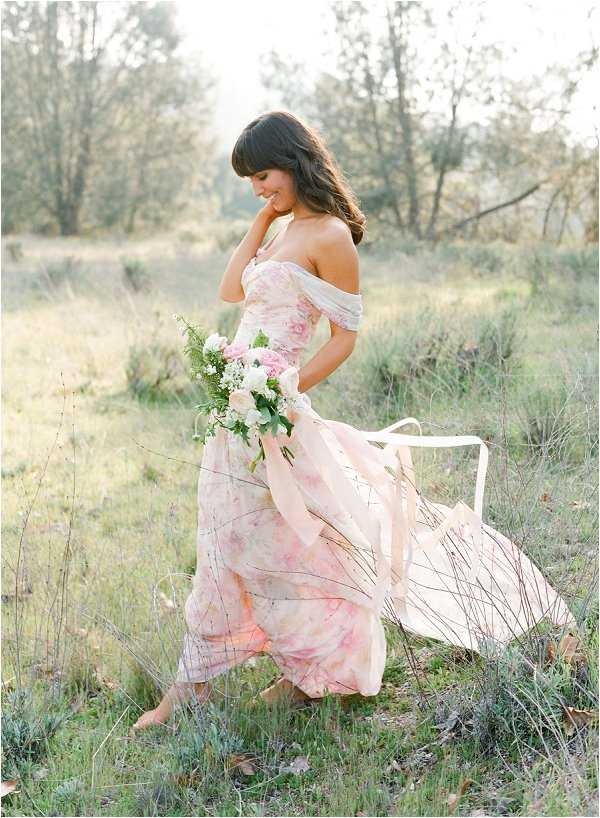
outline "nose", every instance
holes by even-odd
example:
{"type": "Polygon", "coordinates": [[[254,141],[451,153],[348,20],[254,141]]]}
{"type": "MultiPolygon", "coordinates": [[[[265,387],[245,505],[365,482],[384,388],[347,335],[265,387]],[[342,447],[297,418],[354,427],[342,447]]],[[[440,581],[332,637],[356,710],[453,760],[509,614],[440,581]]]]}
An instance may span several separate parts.
{"type": "Polygon", "coordinates": [[[253,180],[252,183],[254,194],[257,196],[261,196],[263,191],[262,184],[261,182],[257,180],[253,180]]]}

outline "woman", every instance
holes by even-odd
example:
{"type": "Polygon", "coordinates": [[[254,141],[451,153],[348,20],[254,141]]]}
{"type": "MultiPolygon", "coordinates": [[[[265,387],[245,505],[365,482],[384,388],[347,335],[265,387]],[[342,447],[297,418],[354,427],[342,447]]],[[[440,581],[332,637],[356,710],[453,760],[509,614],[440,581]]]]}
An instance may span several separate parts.
{"type": "Polygon", "coordinates": [[[478,438],[423,438],[392,434],[393,428],[369,435],[341,422],[321,418],[312,408],[306,392],[336,370],[354,349],[362,312],[357,249],[365,220],[350,189],[318,133],[287,112],[271,112],[254,119],[238,137],[231,159],[237,175],[251,180],[255,194],[268,200],[229,261],[218,292],[228,302],[246,301],[234,342],[249,343],[262,328],[273,347],[298,369],[298,388],[305,405],[294,412],[292,437],[284,440],[295,456],[291,467],[280,457],[277,443],[263,439],[268,457],[251,474],[247,467],[255,453],[238,437],[221,428],[206,442],[198,486],[199,519],[196,575],[185,609],[188,627],[176,679],[156,709],[143,713],[134,728],[166,722],[175,704],[194,694],[203,701],[210,693],[210,680],[257,653],[269,653],[281,671],[281,678],[260,694],[264,701],[317,699],[328,693],[374,695],[379,691],[386,657],[383,615],[421,634],[483,652],[488,641],[505,644],[547,615],[554,623],[575,625],[569,610],[531,562],[512,542],[480,521],[487,449],[478,438]],[[414,487],[410,445],[463,445],[476,442],[481,448],[474,512],[460,501],[453,509],[425,500],[414,487]],[[302,367],[299,360],[323,314],[328,317],[332,336],[302,367]],[[273,220],[292,212],[293,218],[264,248],[260,246],[273,220]],[[384,449],[370,445],[369,440],[386,444],[384,449]]]}

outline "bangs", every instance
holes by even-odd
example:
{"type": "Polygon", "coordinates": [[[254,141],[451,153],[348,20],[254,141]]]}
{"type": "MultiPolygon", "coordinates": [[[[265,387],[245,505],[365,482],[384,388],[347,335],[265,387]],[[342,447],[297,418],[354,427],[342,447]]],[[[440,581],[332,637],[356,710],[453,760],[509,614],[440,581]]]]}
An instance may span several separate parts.
{"type": "Polygon", "coordinates": [[[259,128],[255,126],[242,132],[236,142],[232,152],[231,163],[236,174],[241,177],[249,177],[258,172],[274,166],[273,150],[267,144],[268,140],[259,138],[259,128]]]}

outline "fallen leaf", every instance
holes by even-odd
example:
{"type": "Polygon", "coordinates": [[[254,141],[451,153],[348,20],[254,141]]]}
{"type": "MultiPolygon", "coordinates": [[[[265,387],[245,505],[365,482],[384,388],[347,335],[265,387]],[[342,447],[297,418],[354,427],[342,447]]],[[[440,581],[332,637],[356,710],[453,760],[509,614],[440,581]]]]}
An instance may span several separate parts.
{"type": "Polygon", "coordinates": [[[113,680],[108,677],[104,676],[100,668],[96,666],[95,671],[95,675],[98,682],[101,686],[105,687],[110,690],[114,690],[119,688],[119,683],[113,680]]]}
{"type": "Polygon", "coordinates": [[[228,770],[238,770],[246,776],[253,776],[257,771],[256,760],[255,756],[245,753],[247,754],[234,754],[228,757],[226,764],[228,770]]]}
{"type": "Polygon", "coordinates": [[[551,499],[551,497],[548,492],[544,492],[540,497],[540,501],[544,503],[548,503],[551,499]]]}
{"type": "Polygon", "coordinates": [[[461,783],[458,793],[451,793],[448,795],[447,802],[450,812],[454,812],[455,809],[460,799],[473,782],[473,780],[466,778],[461,783]]]}
{"type": "Polygon", "coordinates": [[[308,760],[305,756],[298,756],[288,765],[284,765],[280,766],[280,772],[288,772],[296,775],[302,772],[310,771],[310,766],[308,760]]]}
{"type": "Polygon", "coordinates": [[[558,647],[558,652],[567,663],[571,664],[583,661],[585,661],[585,655],[581,649],[583,648],[582,642],[578,636],[569,634],[563,637],[560,641],[558,647]]]}
{"type": "Polygon", "coordinates": [[[576,635],[568,634],[562,638],[557,646],[553,641],[549,641],[546,647],[545,662],[546,665],[555,661],[559,654],[567,664],[573,665],[586,664],[587,661],[580,638],[576,635]]]}
{"type": "Polygon", "coordinates": [[[0,797],[4,798],[3,797],[13,792],[19,792],[16,790],[17,784],[17,780],[8,780],[0,782],[0,797]]]}
{"type": "Polygon", "coordinates": [[[567,706],[563,706],[565,717],[563,721],[567,735],[571,735],[575,730],[593,723],[597,721],[599,712],[590,710],[582,710],[567,706]]]}

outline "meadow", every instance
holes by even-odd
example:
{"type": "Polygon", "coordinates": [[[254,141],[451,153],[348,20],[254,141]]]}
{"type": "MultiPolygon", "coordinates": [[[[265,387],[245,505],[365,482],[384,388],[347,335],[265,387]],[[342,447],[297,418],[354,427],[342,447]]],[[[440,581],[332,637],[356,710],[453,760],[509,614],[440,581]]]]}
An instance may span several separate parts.
{"type": "MultiPolygon", "coordinates": [[[[382,242],[361,249],[361,278],[365,315],[354,353],[331,377],[310,391],[313,406],[321,415],[374,431],[408,415],[421,421],[424,434],[477,434],[491,449],[483,519],[522,547],[569,603],[581,629],[569,641],[542,624],[495,661],[387,626],[388,658],[381,693],[368,699],[331,697],[305,708],[246,709],[248,700],[275,677],[276,666],[264,655],[220,678],[212,703],[182,708],[168,725],[133,737],[129,729],[174,672],[184,629],[182,609],[195,563],[196,485],[203,444],[193,437],[198,388],[188,378],[176,315],[232,336],[242,307],[219,301],[215,293],[231,249],[233,233],[210,226],[142,239],[3,237],[2,780],[16,782],[16,790],[2,799],[4,815],[597,815],[598,688],[597,513],[598,417],[597,390],[597,250],[593,247],[457,243],[428,248],[409,241],[382,242]]],[[[472,504],[477,452],[466,449],[414,451],[420,488],[426,497],[453,505],[461,497],[472,504]]],[[[323,318],[308,355],[328,338],[328,323],[323,318]]]]}

